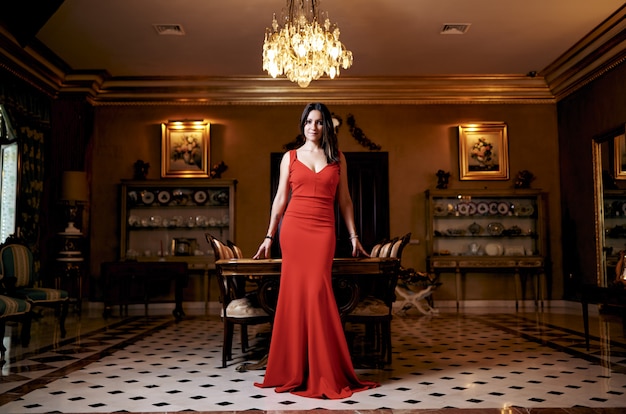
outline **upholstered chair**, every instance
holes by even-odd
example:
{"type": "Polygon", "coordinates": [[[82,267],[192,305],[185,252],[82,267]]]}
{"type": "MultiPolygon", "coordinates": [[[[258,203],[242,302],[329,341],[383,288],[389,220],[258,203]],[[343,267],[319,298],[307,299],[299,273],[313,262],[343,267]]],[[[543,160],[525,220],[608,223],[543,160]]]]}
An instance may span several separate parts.
{"type": "Polygon", "coordinates": [[[0,295],[0,365],[4,364],[6,349],[4,342],[5,330],[6,322],[10,320],[22,321],[21,342],[21,346],[28,346],[30,338],[30,332],[31,316],[30,312],[31,308],[31,304],[24,300],[7,296],[0,295]]]}
{"type": "MultiPolygon", "coordinates": [[[[367,294],[362,297],[355,309],[344,317],[344,323],[365,324],[365,338],[380,355],[379,365],[391,364],[392,358],[391,324],[392,318],[392,307],[395,300],[395,290],[398,278],[397,271],[381,283],[374,283],[367,294]]],[[[400,260],[403,249],[409,243],[411,232],[383,244],[378,257],[393,257],[400,260]]]]}
{"type": "MultiPolygon", "coordinates": [[[[232,344],[234,333],[235,325],[239,325],[241,332],[241,342],[242,352],[246,353],[249,347],[248,334],[248,326],[267,323],[271,323],[271,316],[256,303],[254,294],[245,291],[245,282],[241,278],[225,277],[218,271],[217,274],[217,280],[220,291],[220,298],[222,303],[221,316],[224,327],[224,333],[222,355],[222,367],[227,367],[227,361],[232,360],[232,344]]],[[[232,248],[222,242],[208,233],[207,232],[206,236],[214,251],[216,260],[237,258],[232,248]]],[[[242,254],[239,248],[234,249],[237,254],[242,254]]]]}
{"type": "Polygon", "coordinates": [[[28,302],[34,309],[40,306],[50,307],[54,308],[59,322],[61,337],[64,338],[66,334],[65,321],[67,315],[69,302],[68,292],[64,290],[50,288],[38,287],[38,276],[35,272],[33,255],[30,249],[23,244],[15,243],[11,243],[3,246],[0,250],[0,257],[2,281],[7,296],[24,300],[28,302]]]}

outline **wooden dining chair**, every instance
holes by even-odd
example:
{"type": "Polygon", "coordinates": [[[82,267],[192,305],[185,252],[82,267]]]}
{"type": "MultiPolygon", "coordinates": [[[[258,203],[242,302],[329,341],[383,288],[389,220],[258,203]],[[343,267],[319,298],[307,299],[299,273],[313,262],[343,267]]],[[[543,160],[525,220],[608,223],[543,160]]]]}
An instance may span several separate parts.
{"type": "Polygon", "coordinates": [[[227,245],[231,250],[233,253],[235,258],[243,258],[243,254],[241,249],[233,242],[229,240],[227,240],[227,245]]]}
{"type": "MultiPolygon", "coordinates": [[[[247,329],[249,325],[257,325],[267,323],[271,323],[272,319],[259,305],[254,303],[254,297],[245,291],[245,284],[243,289],[241,283],[237,284],[235,278],[231,277],[224,277],[218,269],[217,276],[217,280],[220,293],[220,299],[222,304],[221,315],[224,327],[222,357],[222,367],[227,367],[227,361],[232,360],[232,345],[235,327],[237,324],[240,328],[242,353],[247,353],[249,346],[247,329]]],[[[236,258],[233,249],[208,233],[207,232],[206,236],[214,251],[216,260],[236,258]]]]}
{"type": "Polygon", "coordinates": [[[397,237],[393,239],[388,241],[383,244],[382,245],[378,255],[378,257],[390,257],[391,252],[393,245],[398,241],[397,237]]]}
{"type": "MultiPolygon", "coordinates": [[[[396,298],[395,291],[398,279],[399,262],[396,271],[384,280],[374,281],[367,294],[363,296],[353,311],[345,316],[344,322],[354,324],[363,324],[365,328],[365,339],[380,356],[377,361],[378,365],[392,364],[392,350],[391,323],[393,316],[392,308],[396,298]]],[[[411,232],[401,237],[397,237],[383,244],[378,257],[393,257],[400,260],[404,247],[409,243],[411,232]]]]}
{"type": "Polygon", "coordinates": [[[379,257],[380,252],[382,247],[385,243],[387,241],[381,241],[374,245],[370,252],[370,257],[379,257]]]}

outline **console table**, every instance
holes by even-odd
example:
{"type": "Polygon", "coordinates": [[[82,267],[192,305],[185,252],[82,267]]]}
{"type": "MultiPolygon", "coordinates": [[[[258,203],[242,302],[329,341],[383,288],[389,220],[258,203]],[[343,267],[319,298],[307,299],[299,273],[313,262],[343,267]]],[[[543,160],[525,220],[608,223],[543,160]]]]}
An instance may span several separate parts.
{"type": "Polygon", "coordinates": [[[543,257],[532,256],[436,256],[428,259],[429,270],[439,276],[440,273],[449,272],[454,272],[456,276],[456,306],[458,311],[459,305],[459,301],[462,284],[462,277],[467,273],[480,271],[493,272],[499,271],[513,274],[515,278],[515,296],[516,310],[519,306],[519,298],[524,299],[524,290],[521,283],[520,275],[522,272],[534,275],[535,301],[535,305],[540,299],[543,308],[544,296],[546,288],[545,283],[545,278],[544,261],[543,257]]]}
{"type": "Polygon", "coordinates": [[[148,311],[148,304],[162,291],[170,291],[172,282],[174,282],[174,296],[175,308],[172,313],[178,320],[185,315],[182,306],[183,298],[182,289],[187,286],[188,278],[188,265],[184,262],[147,262],[126,261],[122,262],[106,262],[101,264],[101,272],[104,294],[104,310],[103,317],[111,316],[112,306],[116,304],[120,306],[120,314],[128,315],[128,304],[144,303],[146,315],[148,311]]]}

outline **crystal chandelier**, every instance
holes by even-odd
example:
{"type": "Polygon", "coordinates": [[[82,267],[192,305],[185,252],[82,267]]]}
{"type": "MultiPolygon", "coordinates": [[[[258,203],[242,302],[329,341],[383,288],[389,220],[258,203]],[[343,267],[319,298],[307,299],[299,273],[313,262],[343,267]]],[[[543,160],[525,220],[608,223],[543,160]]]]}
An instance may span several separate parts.
{"type": "Polygon", "coordinates": [[[340,67],[347,70],[352,64],[353,58],[351,53],[339,40],[340,32],[338,27],[330,22],[327,13],[322,26],[320,22],[320,13],[318,9],[318,0],[287,0],[287,8],[283,12],[281,27],[274,14],[272,26],[266,30],[263,48],[263,69],[274,78],[280,75],[285,75],[290,81],[295,82],[301,87],[307,87],[311,81],[319,79],[322,75],[326,74],[332,79],[339,75],[340,67]]]}

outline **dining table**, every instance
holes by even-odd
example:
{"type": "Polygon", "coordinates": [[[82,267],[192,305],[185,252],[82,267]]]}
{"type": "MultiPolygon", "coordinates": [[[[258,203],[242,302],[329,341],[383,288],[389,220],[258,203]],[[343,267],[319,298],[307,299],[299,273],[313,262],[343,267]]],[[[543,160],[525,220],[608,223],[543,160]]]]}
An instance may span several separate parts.
{"type": "MultiPolygon", "coordinates": [[[[389,285],[390,278],[397,277],[401,261],[397,258],[381,257],[349,257],[347,258],[334,258],[332,266],[332,276],[333,291],[341,318],[350,313],[358,304],[361,298],[373,293],[379,285],[389,285]]],[[[216,260],[216,270],[224,277],[237,277],[244,278],[246,282],[257,283],[256,292],[259,304],[269,315],[273,316],[275,312],[280,286],[282,259],[267,259],[233,258],[216,260]]],[[[267,353],[261,360],[255,363],[242,363],[235,370],[242,372],[253,370],[264,369],[267,363],[267,353]]]]}
{"type": "MultiPolygon", "coordinates": [[[[333,289],[341,317],[352,311],[358,303],[360,298],[379,281],[383,282],[389,278],[396,276],[400,265],[399,258],[379,257],[350,257],[346,258],[334,258],[332,266],[332,277],[333,289]]],[[[280,286],[280,277],[282,262],[281,258],[271,259],[231,258],[216,261],[216,269],[223,277],[243,277],[259,286],[257,292],[260,306],[269,314],[274,315],[280,286]]]]}

